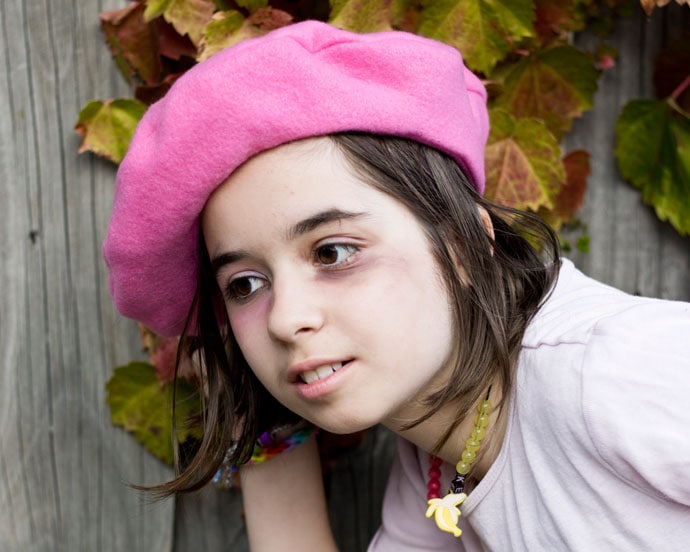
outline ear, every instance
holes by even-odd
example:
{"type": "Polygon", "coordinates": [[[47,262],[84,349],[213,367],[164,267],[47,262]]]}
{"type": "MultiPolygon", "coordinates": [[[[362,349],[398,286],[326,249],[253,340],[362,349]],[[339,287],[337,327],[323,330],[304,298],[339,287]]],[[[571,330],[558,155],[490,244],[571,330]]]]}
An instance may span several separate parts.
{"type": "Polygon", "coordinates": [[[477,206],[478,211],[487,236],[490,238],[491,242],[494,242],[495,238],[494,228],[492,223],[491,218],[488,212],[485,208],[481,206],[477,206]]]}

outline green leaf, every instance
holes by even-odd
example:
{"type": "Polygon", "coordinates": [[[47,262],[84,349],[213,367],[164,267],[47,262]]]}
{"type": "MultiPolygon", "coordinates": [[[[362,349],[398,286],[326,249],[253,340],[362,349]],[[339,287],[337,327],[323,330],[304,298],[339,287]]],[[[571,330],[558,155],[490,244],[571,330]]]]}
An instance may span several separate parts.
{"type": "Polygon", "coordinates": [[[76,132],[82,135],[82,141],[78,152],[91,151],[108,159],[117,164],[121,162],[128,148],[136,127],[148,107],[143,103],[132,99],[117,99],[104,101],[91,101],[83,108],[75,125],[76,132]]]}
{"type": "MultiPolygon", "coordinates": [[[[116,368],[113,375],[106,385],[108,394],[107,401],[110,408],[112,422],[128,431],[154,455],[170,465],[173,460],[172,437],[172,416],[173,382],[162,386],[156,375],[154,367],[148,363],[134,362],[127,365],[116,368]]],[[[191,436],[199,436],[197,432],[185,427],[186,420],[200,412],[199,391],[185,382],[178,381],[176,398],[177,438],[181,443],[191,436]]]]}
{"type": "Polygon", "coordinates": [[[422,10],[421,3],[417,0],[390,0],[390,14],[391,26],[395,29],[412,33],[416,33],[422,10]]]}
{"type": "Polygon", "coordinates": [[[522,38],[534,36],[534,30],[532,26],[533,15],[533,5],[531,0],[427,0],[419,24],[419,33],[454,46],[462,53],[466,64],[471,69],[488,75],[498,61],[502,60],[522,38]]]}
{"type": "Polygon", "coordinates": [[[491,130],[486,151],[486,197],[498,203],[520,209],[529,209],[536,211],[542,207],[552,209],[554,198],[565,182],[565,172],[560,157],[561,153],[558,142],[541,121],[534,119],[515,119],[506,111],[493,109],[490,113],[491,130]]]}
{"type": "Polygon", "coordinates": [[[215,5],[212,0],[148,0],[144,17],[147,22],[161,15],[169,23],[182,35],[187,35],[195,46],[199,45],[205,27],[211,19],[215,9],[215,5]]]}
{"type": "Polygon", "coordinates": [[[147,22],[153,20],[153,19],[162,15],[168,7],[174,0],[146,0],[146,6],[145,10],[144,17],[147,22]]]}
{"type": "Polygon", "coordinates": [[[624,107],[616,125],[616,142],[615,153],[622,176],[634,186],[641,190],[643,200],[653,206],[658,217],[671,223],[681,235],[690,235],[690,116],[679,108],[672,100],[662,101],[644,99],[630,101],[624,107]]]}
{"type": "Polygon", "coordinates": [[[246,38],[240,34],[244,24],[245,20],[244,16],[239,12],[235,10],[216,12],[211,20],[204,29],[199,51],[198,60],[202,61],[225,48],[237,43],[246,38]]]}
{"type": "Polygon", "coordinates": [[[585,254],[590,252],[591,237],[587,233],[586,235],[582,236],[578,239],[576,243],[576,247],[578,251],[585,254]]]}
{"type": "Polygon", "coordinates": [[[106,42],[119,69],[127,81],[131,83],[131,78],[137,74],[146,84],[153,84],[159,81],[162,68],[158,50],[158,44],[154,30],[143,18],[144,5],[133,2],[124,8],[100,13],[101,26],[106,42]]]}
{"type": "Polygon", "coordinates": [[[504,88],[502,94],[496,99],[496,106],[508,110],[515,118],[532,117],[544,120],[550,131],[560,138],[565,131],[571,128],[573,118],[581,115],[583,111],[591,108],[599,74],[592,59],[585,53],[572,46],[565,45],[533,53],[508,69],[502,75],[504,88]]]}
{"type": "Polygon", "coordinates": [[[329,23],[337,27],[357,32],[374,32],[391,30],[391,0],[332,0],[331,4],[332,6],[329,23]]]}
{"type": "Polygon", "coordinates": [[[258,10],[246,18],[239,12],[235,10],[224,11],[215,13],[212,19],[205,28],[199,49],[198,61],[201,61],[224,49],[244,40],[260,36],[270,31],[291,23],[292,17],[289,13],[269,7],[257,9],[258,10]]]}
{"type": "Polygon", "coordinates": [[[236,0],[236,4],[240,7],[247,9],[251,13],[253,13],[259,9],[267,7],[268,4],[268,0],[236,0]]]}

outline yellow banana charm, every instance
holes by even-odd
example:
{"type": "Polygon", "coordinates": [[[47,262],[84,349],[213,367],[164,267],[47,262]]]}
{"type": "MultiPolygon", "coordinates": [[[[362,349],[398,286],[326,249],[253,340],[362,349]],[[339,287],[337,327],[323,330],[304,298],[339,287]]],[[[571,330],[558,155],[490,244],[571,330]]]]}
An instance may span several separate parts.
{"type": "Polygon", "coordinates": [[[458,538],[463,532],[457,526],[461,513],[458,507],[468,496],[464,493],[455,494],[450,493],[442,498],[433,498],[428,500],[428,506],[425,517],[430,518],[433,514],[437,525],[440,530],[451,533],[458,538]]]}

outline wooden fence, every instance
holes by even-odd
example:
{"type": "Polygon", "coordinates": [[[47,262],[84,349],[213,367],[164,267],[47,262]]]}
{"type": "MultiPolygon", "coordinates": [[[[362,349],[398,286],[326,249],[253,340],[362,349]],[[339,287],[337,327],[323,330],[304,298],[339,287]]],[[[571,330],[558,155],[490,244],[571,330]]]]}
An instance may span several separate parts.
{"type": "MultiPolygon", "coordinates": [[[[0,346],[3,358],[0,373],[0,549],[4,551],[247,551],[239,495],[208,489],[199,495],[150,504],[126,486],[126,482],[155,483],[171,475],[168,469],[145,452],[128,433],[111,426],[105,400],[105,384],[114,367],[141,356],[135,324],[118,317],[111,306],[100,251],[112,199],[114,167],[90,155],[77,155],[78,139],[72,130],[80,108],[90,99],[128,95],[102,41],[98,25],[98,12],[124,5],[117,0],[1,0],[0,7],[0,346]]],[[[640,202],[639,194],[619,179],[612,156],[614,122],[622,104],[630,98],[650,95],[653,59],[666,38],[690,29],[690,8],[672,6],[657,11],[649,21],[640,14],[623,22],[611,41],[621,54],[616,67],[602,76],[595,109],[578,122],[566,141],[566,148],[584,147],[592,153],[593,172],[582,216],[592,240],[589,254],[572,254],[576,264],[589,274],[633,293],[690,300],[690,240],[681,238],[640,202]]],[[[363,550],[378,524],[378,511],[392,450],[392,438],[384,430],[372,431],[363,445],[343,456],[327,480],[335,529],[344,552],[363,550]]],[[[596,47],[595,36],[578,37],[586,47],[596,47]]]]}

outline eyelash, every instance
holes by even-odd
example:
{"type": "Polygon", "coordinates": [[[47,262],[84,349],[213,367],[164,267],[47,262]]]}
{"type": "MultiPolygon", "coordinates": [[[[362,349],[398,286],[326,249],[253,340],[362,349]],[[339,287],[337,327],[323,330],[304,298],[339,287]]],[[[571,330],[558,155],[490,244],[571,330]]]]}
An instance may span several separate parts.
{"type": "MultiPolygon", "coordinates": [[[[359,252],[360,248],[354,244],[338,243],[326,243],[315,247],[312,254],[312,261],[317,265],[329,270],[336,270],[342,268],[350,263],[352,256],[359,252]],[[325,263],[319,259],[319,254],[324,252],[327,248],[346,251],[346,257],[341,260],[337,260],[331,263],[325,263]]],[[[257,275],[252,274],[236,277],[230,280],[225,288],[224,293],[226,300],[237,304],[241,304],[250,300],[261,289],[268,283],[265,277],[257,275]],[[265,283],[251,290],[245,296],[236,292],[237,286],[243,282],[251,283],[260,280],[265,283]]]]}

